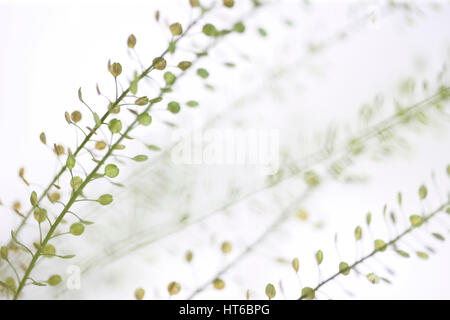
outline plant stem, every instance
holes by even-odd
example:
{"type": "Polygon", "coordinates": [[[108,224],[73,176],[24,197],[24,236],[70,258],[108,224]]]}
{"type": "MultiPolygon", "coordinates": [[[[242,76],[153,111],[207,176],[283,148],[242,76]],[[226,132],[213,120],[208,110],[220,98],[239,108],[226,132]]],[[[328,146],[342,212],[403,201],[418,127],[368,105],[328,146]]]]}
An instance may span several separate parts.
{"type": "MultiPolygon", "coordinates": [[[[119,105],[121,101],[125,98],[130,91],[131,86],[129,86],[115,101],[104,115],[100,119],[100,120],[89,133],[78,147],[73,154],[73,157],[77,158],[76,157],[79,153],[91,139],[96,132],[99,127],[103,124],[111,113],[114,108],[119,105]]],[[[35,205],[30,208],[15,231],[16,236],[19,234],[25,225],[35,208],[39,207],[40,202],[46,197],[52,187],[67,170],[67,166],[64,164],[60,170],[53,179],[44,191],[39,197],[35,205]]],[[[176,39],[174,41],[175,44],[183,38],[184,38],[191,28],[197,24],[205,15],[205,14],[211,10],[204,10],[198,18],[191,22],[185,31],[176,39]]],[[[151,65],[139,75],[139,81],[148,75],[154,68],[154,64],[151,65]]],[[[164,57],[169,51],[169,45],[165,50],[159,57],[164,57]]],[[[11,239],[10,243],[13,241],[11,239]]]]}
{"type": "MultiPolygon", "coordinates": [[[[100,168],[104,165],[105,161],[109,158],[117,146],[133,129],[138,122],[138,117],[136,117],[133,122],[129,125],[125,131],[109,149],[107,152],[86,178],[80,185],[77,190],[73,192],[69,200],[50,228],[47,234],[32,258],[13,297],[14,301],[18,298],[24,287],[41,254],[41,250],[47,245],[59,225],[76,200],[81,194],[86,186],[94,177],[100,168]]],[[[102,118],[100,123],[96,125],[97,129],[106,119],[112,109],[122,100],[123,100],[130,90],[130,85],[119,97],[108,111],[102,118]]],[[[184,33],[181,35],[174,41],[175,43],[184,37],[203,17],[207,11],[205,9],[199,17],[189,24],[184,33]]],[[[139,79],[143,78],[154,69],[154,63],[140,75],[139,79]]],[[[143,112],[145,113],[149,111],[153,104],[151,102],[143,112]]],[[[169,51],[169,47],[159,56],[161,57],[165,56],[169,51]]],[[[58,177],[64,172],[67,167],[65,165],[57,176],[58,177]]],[[[86,138],[84,142],[82,146],[87,143],[86,138]]],[[[49,190],[53,183],[46,189],[49,190]]],[[[77,151],[82,150],[79,147],[77,151]]],[[[90,132],[91,136],[94,132],[90,132]]],[[[55,177],[53,181],[57,181],[55,177]]],[[[40,197],[43,198],[44,194],[40,197]]],[[[160,98],[162,95],[160,92],[160,98]]]]}

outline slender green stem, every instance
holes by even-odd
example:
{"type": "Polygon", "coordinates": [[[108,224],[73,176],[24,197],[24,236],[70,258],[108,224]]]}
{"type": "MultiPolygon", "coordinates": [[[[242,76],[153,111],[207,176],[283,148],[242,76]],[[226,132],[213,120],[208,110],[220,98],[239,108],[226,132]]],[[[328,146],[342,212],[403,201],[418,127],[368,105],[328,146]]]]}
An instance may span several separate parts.
{"type": "MultiPolygon", "coordinates": [[[[41,244],[33,256],[21,280],[13,298],[15,300],[18,298],[24,287],[41,254],[42,248],[44,248],[52,238],[57,228],[63,219],[77,199],[82,193],[86,185],[94,178],[98,171],[104,164],[106,160],[110,157],[115,149],[122,141],[135,127],[138,122],[137,116],[132,123],[127,128],[124,133],[120,135],[116,142],[109,148],[107,152],[81,184],[72,194],[69,200],[50,228],[41,244]]],[[[182,38],[197,24],[207,11],[204,11],[199,17],[189,24],[184,33],[174,41],[176,42],[182,38]]],[[[116,100],[113,105],[109,110],[111,110],[127,95],[130,90],[129,86],[116,100]]],[[[154,64],[153,64],[141,74],[140,79],[144,78],[148,73],[154,69],[154,64]]],[[[151,102],[143,112],[148,112],[153,105],[151,102]]],[[[109,113],[106,113],[101,120],[102,124],[105,120],[109,113]]],[[[162,57],[169,52],[169,48],[167,48],[160,57],[162,57]]],[[[160,92],[160,97],[163,95],[160,92]]],[[[82,149],[78,148],[77,151],[82,149]]]]}
{"type": "MultiPolygon", "coordinates": [[[[115,101],[104,115],[101,117],[99,122],[95,124],[94,128],[87,134],[85,138],[75,151],[72,156],[76,158],[79,153],[86,145],[99,128],[106,120],[111,113],[114,108],[119,105],[121,101],[125,98],[130,91],[130,85],[115,101]]],[[[19,234],[25,225],[35,208],[39,207],[40,202],[46,197],[50,190],[65,172],[67,170],[67,166],[64,164],[60,170],[55,176],[52,180],[47,187],[39,197],[35,205],[33,205],[25,215],[18,227],[16,228],[15,233],[17,235],[19,234]]],[[[191,22],[183,34],[180,35],[174,42],[175,44],[183,38],[184,38],[191,28],[197,24],[205,15],[210,10],[204,10],[198,18],[191,22]]],[[[139,81],[147,76],[154,68],[154,64],[151,65],[139,75],[139,81]]],[[[163,57],[170,51],[170,45],[165,50],[159,57],[163,57]]]]}

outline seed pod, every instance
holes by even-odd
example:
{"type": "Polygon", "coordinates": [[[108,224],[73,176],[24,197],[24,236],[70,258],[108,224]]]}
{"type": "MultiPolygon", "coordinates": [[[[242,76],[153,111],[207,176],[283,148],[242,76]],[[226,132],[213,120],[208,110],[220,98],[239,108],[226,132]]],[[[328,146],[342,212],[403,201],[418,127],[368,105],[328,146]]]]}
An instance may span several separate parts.
{"type": "Polygon", "coordinates": [[[382,240],[380,239],[378,239],[374,241],[374,244],[375,250],[380,251],[385,251],[387,247],[386,243],[382,240]]]}
{"type": "Polygon", "coordinates": [[[97,141],[95,145],[95,147],[97,150],[101,150],[105,149],[107,145],[105,141],[97,141]]]}
{"type": "Polygon", "coordinates": [[[142,288],[138,288],[137,290],[136,288],[135,294],[135,298],[138,300],[143,300],[143,299],[145,295],[145,290],[142,288]]]}
{"type": "Polygon", "coordinates": [[[168,110],[173,113],[178,113],[180,110],[180,106],[178,102],[173,101],[168,103],[168,110]]]}
{"type": "Polygon", "coordinates": [[[171,282],[170,284],[169,282],[168,288],[167,286],[168,291],[171,296],[174,295],[178,294],[180,292],[181,288],[180,284],[176,282],[171,282]]]}
{"type": "Polygon", "coordinates": [[[357,226],[354,233],[355,233],[355,237],[356,241],[357,241],[361,240],[362,236],[362,230],[360,226],[357,226]]]}
{"type": "Polygon", "coordinates": [[[191,7],[199,7],[200,5],[200,1],[198,0],[189,0],[191,7]]]}
{"type": "Polygon", "coordinates": [[[2,246],[0,249],[0,256],[1,258],[6,260],[7,258],[8,260],[8,248],[6,246],[2,246]]]}
{"type": "Polygon", "coordinates": [[[108,204],[112,203],[113,199],[112,195],[108,194],[103,194],[105,195],[100,196],[97,201],[102,205],[110,205],[108,204]]]}
{"type": "Polygon", "coordinates": [[[182,70],[183,71],[184,71],[189,68],[192,64],[191,62],[187,61],[182,61],[178,64],[178,68],[182,70]]]}
{"type": "Polygon", "coordinates": [[[136,105],[140,106],[144,106],[148,104],[149,103],[149,99],[145,96],[138,98],[135,102],[136,105]]]}
{"type": "Polygon", "coordinates": [[[303,299],[307,300],[311,300],[315,298],[315,292],[312,288],[308,287],[304,287],[302,290],[302,295],[303,299]]]}
{"type": "Polygon", "coordinates": [[[40,223],[44,222],[47,218],[47,210],[42,208],[38,208],[34,210],[34,217],[37,222],[40,223]]]}
{"type": "Polygon", "coordinates": [[[118,133],[120,132],[122,128],[122,124],[120,120],[118,119],[113,119],[109,122],[108,127],[112,133],[118,133]]]}
{"type": "Polygon", "coordinates": [[[193,252],[190,250],[186,252],[185,257],[186,262],[190,263],[192,261],[193,257],[193,252]]]}
{"type": "Polygon", "coordinates": [[[176,80],[176,76],[171,72],[166,72],[164,75],[164,79],[166,83],[167,86],[170,86],[174,84],[176,80]]]}
{"type": "Polygon", "coordinates": [[[150,125],[152,121],[152,118],[146,111],[138,116],[138,122],[142,125],[146,126],[150,125]]]}
{"type": "Polygon", "coordinates": [[[153,60],[153,67],[158,70],[163,70],[165,69],[167,64],[166,60],[162,57],[158,57],[153,60]]]}
{"type": "Polygon", "coordinates": [[[205,35],[213,37],[215,37],[219,35],[219,33],[214,25],[210,24],[205,24],[202,29],[202,31],[205,35]]]}
{"type": "Polygon", "coordinates": [[[199,68],[197,71],[197,75],[204,79],[208,78],[209,77],[209,73],[206,69],[202,68],[199,68]]]}
{"type": "Polygon", "coordinates": [[[71,114],[71,120],[76,123],[77,123],[82,119],[82,115],[80,111],[73,111],[71,114]]]}
{"type": "Polygon", "coordinates": [[[44,144],[45,144],[47,143],[46,136],[44,132],[42,132],[39,137],[41,142],[44,144]]]}
{"type": "Polygon", "coordinates": [[[295,272],[297,273],[299,269],[299,262],[298,258],[294,258],[292,261],[292,266],[295,272]]]}
{"type": "Polygon", "coordinates": [[[43,255],[47,257],[52,257],[56,254],[56,250],[54,246],[49,244],[43,248],[41,252],[42,254],[43,255]]]}
{"type": "Polygon", "coordinates": [[[54,151],[57,156],[60,156],[64,154],[65,152],[65,150],[63,146],[61,145],[54,145],[54,151]]]}
{"type": "Polygon", "coordinates": [[[136,44],[136,37],[132,34],[128,37],[127,42],[127,46],[130,48],[134,48],[136,44]]]}
{"type": "Polygon", "coordinates": [[[423,218],[421,216],[417,215],[411,215],[410,217],[410,221],[413,227],[419,227],[423,222],[423,218]]]}
{"type": "Polygon", "coordinates": [[[47,281],[47,283],[51,286],[55,286],[62,282],[62,279],[60,275],[52,275],[52,277],[51,275],[47,281]]]}
{"type": "Polygon", "coordinates": [[[70,228],[70,232],[72,235],[79,236],[84,233],[85,228],[83,224],[79,223],[73,223],[70,228]]]}
{"type": "Polygon", "coordinates": [[[105,170],[104,171],[105,175],[110,178],[114,178],[118,176],[120,171],[116,164],[109,164],[105,166],[105,170]]]}
{"type": "Polygon", "coordinates": [[[122,68],[121,64],[116,62],[112,64],[110,70],[111,74],[115,77],[118,77],[122,72],[122,68]]]}
{"type": "Polygon", "coordinates": [[[225,282],[222,280],[218,278],[216,278],[215,280],[214,278],[213,284],[214,288],[218,290],[220,290],[224,289],[225,285],[225,282]]]}
{"type": "Polygon", "coordinates": [[[169,26],[171,32],[173,36],[177,36],[181,35],[183,31],[182,27],[180,23],[174,23],[169,26]]]}
{"type": "Polygon", "coordinates": [[[49,194],[49,200],[53,203],[60,200],[61,196],[58,192],[52,192],[54,193],[49,194]]]}
{"type": "Polygon", "coordinates": [[[222,243],[221,247],[221,251],[225,254],[227,254],[231,252],[232,250],[232,244],[230,242],[226,241],[222,243]]]}
{"type": "Polygon", "coordinates": [[[223,5],[228,8],[232,8],[234,5],[234,0],[223,0],[223,5]]]}
{"type": "Polygon", "coordinates": [[[316,256],[315,254],[317,264],[320,265],[322,263],[323,259],[323,252],[320,250],[319,249],[316,253],[316,256]]]}
{"type": "Polygon", "coordinates": [[[270,299],[269,300],[275,297],[276,293],[276,291],[275,287],[271,284],[269,284],[271,283],[267,284],[265,291],[266,296],[270,299]]]}
{"type": "Polygon", "coordinates": [[[241,22],[236,23],[233,27],[233,29],[235,32],[242,33],[245,31],[245,25],[241,22]]]}
{"type": "Polygon", "coordinates": [[[341,262],[339,265],[339,272],[344,275],[348,275],[350,273],[350,269],[347,263],[345,262],[341,262]]]}

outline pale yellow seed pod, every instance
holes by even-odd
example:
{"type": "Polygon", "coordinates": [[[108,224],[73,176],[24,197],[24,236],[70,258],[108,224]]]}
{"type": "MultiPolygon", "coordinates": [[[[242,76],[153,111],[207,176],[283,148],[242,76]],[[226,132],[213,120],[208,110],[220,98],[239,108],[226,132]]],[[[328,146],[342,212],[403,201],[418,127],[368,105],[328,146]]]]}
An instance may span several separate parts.
{"type": "Polygon", "coordinates": [[[130,48],[134,48],[136,44],[136,37],[132,34],[128,37],[127,42],[127,46],[130,48]]]}
{"type": "Polygon", "coordinates": [[[143,300],[143,299],[145,295],[145,290],[142,288],[137,288],[135,292],[135,298],[138,300],[143,300]]]}
{"type": "Polygon", "coordinates": [[[222,243],[221,247],[221,251],[225,254],[227,254],[231,252],[232,250],[232,244],[230,242],[226,241],[222,243]]]}
{"type": "Polygon", "coordinates": [[[181,290],[181,287],[179,283],[175,282],[170,282],[167,288],[170,295],[174,295],[178,294],[181,290]]]}

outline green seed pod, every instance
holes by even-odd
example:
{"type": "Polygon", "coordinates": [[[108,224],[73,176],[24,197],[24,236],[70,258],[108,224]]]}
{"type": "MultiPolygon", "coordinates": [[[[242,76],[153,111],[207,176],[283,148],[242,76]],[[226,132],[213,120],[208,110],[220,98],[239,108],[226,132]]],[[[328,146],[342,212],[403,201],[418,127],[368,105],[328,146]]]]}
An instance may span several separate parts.
{"type": "Polygon", "coordinates": [[[173,101],[168,103],[168,110],[173,113],[178,113],[180,110],[180,106],[178,102],[175,102],[173,101]]]}
{"type": "Polygon", "coordinates": [[[178,294],[181,290],[181,287],[179,283],[175,282],[170,282],[168,286],[168,291],[171,296],[174,295],[178,294]]]}
{"type": "Polygon", "coordinates": [[[171,72],[166,72],[164,75],[164,79],[166,83],[167,86],[170,86],[174,84],[176,80],[176,76],[171,72]]]}
{"type": "Polygon", "coordinates": [[[225,282],[221,279],[217,278],[213,280],[213,285],[216,290],[220,290],[224,289],[225,285],[225,282]]]}
{"type": "Polygon", "coordinates": [[[44,222],[47,218],[47,210],[42,208],[36,208],[34,211],[34,217],[37,222],[40,223],[44,222]]]}
{"type": "Polygon", "coordinates": [[[385,251],[387,247],[386,243],[382,240],[380,239],[378,239],[374,241],[374,244],[375,250],[380,251],[385,251]]]}
{"type": "Polygon", "coordinates": [[[108,127],[112,133],[118,133],[120,132],[122,128],[122,124],[120,120],[118,119],[113,119],[109,122],[108,127]]]}
{"type": "Polygon", "coordinates": [[[322,263],[323,259],[323,252],[320,250],[316,252],[316,256],[315,254],[317,264],[320,265],[322,263]]]}
{"type": "Polygon", "coordinates": [[[102,205],[110,205],[108,204],[112,203],[113,199],[112,195],[108,194],[103,194],[105,195],[100,196],[97,201],[102,205]]]}
{"type": "Polygon", "coordinates": [[[73,223],[70,228],[70,232],[72,235],[79,236],[84,233],[85,228],[83,224],[79,223],[73,223]]]}
{"type": "Polygon", "coordinates": [[[171,32],[173,36],[177,36],[181,35],[183,31],[182,27],[180,23],[174,23],[169,26],[171,32]]]}
{"type": "Polygon", "coordinates": [[[228,8],[232,8],[234,5],[234,0],[223,0],[223,5],[228,8]]]}
{"type": "Polygon", "coordinates": [[[210,24],[205,24],[202,29],[202,32],[208,36],[215,37],[216,37],[220,34],[219,33],[214,25],[210,24]]]}
{"type": "Polygon", "coordinates": [[[52,275],[52,277],[51,275],[47,281],[47,283],[51,286],[55,286],[61,283],[62,281],[62,279],[60,275],[52,275]]]}
{"type": "Polygon", "coordinates": [[[355,233],[355,237],[356,241],[357,241],[361,240],[362,236],[362,230],[360,226],[357,226],[354,233],[355,233]]]}
{"type": "Polygon", "coordinates": [[[236,23],[233,27],[233,31],[240,33],[246,32],[245,31],[245,25],[241,22],[236,23]]]}
{"type": "Polygon", "coordinates": [[[188,102],[187,100],[186,105],[190,107],[195,107],[199,106],[199,103],[197,101],[191,100],[189,101],[188,102]]]}
{"type": "Polygon", "coordinates": [[[136,105],[140,106],[144,106],[148,104],[149,103],[149,99],[145,96],[138,98],[135,102],[136,105]]]}
{"type": "Polygon", "coordinates": [[[79,111],[73,111],[71,114],[71,120],[75,123],[79,123],[77,122],[81,121],[82,117],[82,113],[79,111]]]}
{"type": "Polygon", "coordinates": [[[152,121],[152,118],[146,111],[138,116],[138,122],[142,125],[146,126],[150,125],[152,121]]]}
{"type": "Polygon", "coordinates": [[[143,162],[147,160],[148,160],[148,156],[144,155],[138,155],[134,157],[131,159],[137,162],[143,162]]]}
{"type": "Polygon", "coordinates": [[[134,48],[136,44],[136,37],[132,34],[128,37],[127,42],[127,46],[130,48],[134,48]]]}
{"type": "Polygon", "coordinates": [[[7,260],[8,258],[8,248],[6,246],[2,246],[0,249],[0,257],[3,259],[7,260]]]}
{"type": "Polygon", "coordinates": [[[351,271],[347,263],[345,262],[341,262],[339,265],[339,272],[344,275],[348,275],[350,272],[351,271]]]}
{"type": "Polygon", "coordinates": [[[312,288],[308,287],[304,287],[302,290],[302,295],[303,299],[308,300],[313,300],[315,297],[315,292],[312,288]]]}
{"type": "Polygon", "coordinates": [[[419,189],[419,196],[421,200],[425,199],[426,198],[428,193],[427,189],[425,185],[422,185],[419,189]]]}
{"type": "Polygon", "coordinates": [[[44,132],[42,132],[39,137],[41,142],[44,144],[45,144],[47,143],[46,136],[44,132]]]}
{"type": "Polygon", "coordinates": [[[265,292],[266,296],[270,299],[269,300],[275,297],[276,293],[276,291],[275,287],[271,284],[270,283],[266,285],[265,292]]]}
{"type": "Polygon", "coordinates": [[[83,181],[80,176],[76,176],[71,179],[71,186],[74,191],[75,191],[79,188],[83,181]]]}
{"type": "Polygon", "coordinates": [[[209,77],[209,73],[206,69],[202,68],[198,68],[200,69],[197,69],[197,75],[204,79],[205,79],[209,77]]]}
{"type": "Polygon", "coordinates": [[[188,69],[192,64],[191,62],[187,61],[181,61],[180,63],[179,61],[178,68],[183,71],[184,71],[188,69]]]}
{"type": "Polygon", "coordinates": [[[38,201],[37,198],[37,193],[34,191],[33,190],[30,196],[30,202],[32,206],[36,206],[38,201]]]}
{"type": "Polygon", "coordinates": [[[376,284],[380,282],[380,278],[374,273],[371,273],[367,274],[367,278],[372,284],[376,284]]]}
{"type": "Polygon", "coordinates": [[[158,70],[163,70],[165,69],[167,64],[166,60],[162,57],[158,57],[153,60],[153,67],[158,70]]]}
{"type": "Polygon", "coordinates": [[[41,252],[42,254],[43,255],[47,257],[52,257],[56,254],[56,250],[54,246],[49,244],[43,248],[41,252]]]}
{"type": "Polygon", "coordinates": [[[299,260],[298,258],[294,258],[292,261],[292,266],[295,272],[297,273],[299,270],[299,260]]]}
{"type": "Polygon", "coordinates": [[[120,63],[113,63],[111,66],[110,73],[111,71],[111,73],[114,77],[118,77],[122,72],[122,67],[120,63]]]}
{"type": "Polygon", "coordinates": [[[417,215],[411,215],[410,218],[411,225],[414,227],[419,227],[423,222],[423,218],[421,216],[417,215]]]}
{"type": "Polygon", "coordinates": [[[110,178],[114,178],[118,176],[120,171],[116,164],[109,164],[105,166],[105,170],[104,171],[105,175],[110,178]]]}

